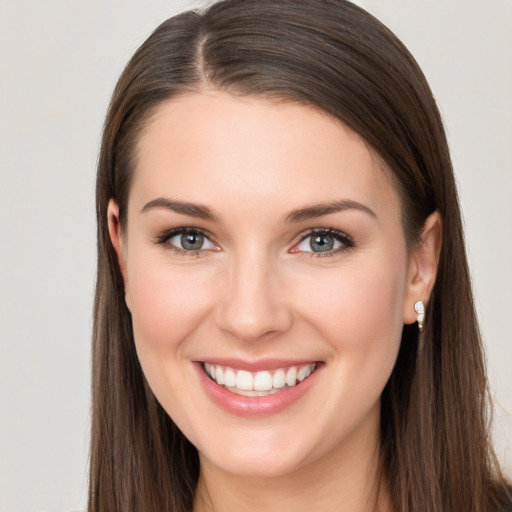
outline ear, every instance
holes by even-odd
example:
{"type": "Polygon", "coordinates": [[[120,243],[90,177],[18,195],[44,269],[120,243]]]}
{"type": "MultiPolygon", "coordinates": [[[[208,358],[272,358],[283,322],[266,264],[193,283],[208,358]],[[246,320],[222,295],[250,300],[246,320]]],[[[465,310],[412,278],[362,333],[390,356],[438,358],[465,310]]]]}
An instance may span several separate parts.
{"type": "Polygon", "coordinates": [[[108,204],[107,214],[108,228],[111,241],[116,253],[121,273],[124,281],[126,297],[128,296],[127,291],[127,282],[126,259],[126,249],[124,246],[124,241],[119,216],[119,205],[111,198],[108,204]]]}
{"type": "Polygon", "coordinates": [[[426,220],[420,236],[420,240],[416,247],[414,247],[409,257],[409,261],[406,292],[403,307],[403,322],[406,324],[413,324],[417,319],[417,314],[414,309],[415,303],[421,300],[426,305],[430,298],[436,279],[442,243],[442,219],[437,211],[431,214],[426,220]]]}

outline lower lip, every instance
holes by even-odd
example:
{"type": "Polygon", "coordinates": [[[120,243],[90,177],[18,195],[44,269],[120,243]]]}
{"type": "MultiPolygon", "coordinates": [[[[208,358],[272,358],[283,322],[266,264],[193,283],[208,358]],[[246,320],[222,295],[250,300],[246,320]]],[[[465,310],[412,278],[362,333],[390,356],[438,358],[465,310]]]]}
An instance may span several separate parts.
{"type": "Polygon", "coordinates": [[[207,394],[214,403],[227,412],[238,416],[251,417],[258,417],[276,414],[284,410],[302,398],[311,388],[315,383],[322,369],[323,365],[318,364],[314,371],[308,378],[292,387],[285,388],[281,391],[270,395],[257,397],[250,397],[244,396],[231,392],[220,386],[206,375],[204,368],[202,363],[197,362],[193,364],[198,372],[201,383],[207,394]]]}

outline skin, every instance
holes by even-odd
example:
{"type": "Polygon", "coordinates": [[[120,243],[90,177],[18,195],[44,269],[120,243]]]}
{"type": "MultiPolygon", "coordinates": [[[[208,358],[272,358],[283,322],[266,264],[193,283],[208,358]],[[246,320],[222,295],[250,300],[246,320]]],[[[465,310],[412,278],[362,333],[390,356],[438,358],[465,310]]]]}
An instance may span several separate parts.
{"type": "Polygon", "coordinates": [[[441,233],[439,216],[434,213],[425,222],[422,244],[409,249],[402,230],[401,207],[389,173],[363,140],[339,122],[313,108],[249,97],[241,98],[212,90],[177,97],[161,105],[142,134],[137,149],[137,164],[129,199],[126,231],[121,230],[116,202],[109,202],[109,228],[125,281],[126,302],[132,314],[136,347],[145,376],[160,403],[198,450],[202,467],[194,511],[210,510],[293,511],[318,510],[357,511],[372,510],[377,499],[381,510],[390,510],[385,482],[376,496],[380,396],[392,370],[398,352],[403,324],[416,322],[414,303],[421,299],[426,304],[435,280],[441,233]],[[280,413],[255,418],[235,416],[218,407],[204,392],[193,363],[215,357],[231,357],[252,361],[266,357],[323,362],[315,382],[303,397],[280,413]],[[163,232],[180,227],[192,227],[208,232],[208,239],[200,252],[175,252],[179,235],[161,244],[163,232]],[[354,245],[339,242],[327,255],[313,252],[307,236],[311,229],[335,229],[349,236],[354,245]],[[316,217],[287,223],[284,218],[296,209],[348,199],[372,211],[351,207],[316,217]],[[207,220],[159,206],[143,210],[145,205],[159,197],[206,206],[217,218],[207,220]]]}

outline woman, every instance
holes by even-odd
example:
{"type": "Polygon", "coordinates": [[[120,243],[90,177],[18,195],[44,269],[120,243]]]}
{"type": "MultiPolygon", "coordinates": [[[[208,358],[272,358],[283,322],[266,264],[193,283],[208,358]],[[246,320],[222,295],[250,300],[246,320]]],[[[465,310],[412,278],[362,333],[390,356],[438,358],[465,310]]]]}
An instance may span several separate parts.
{"type": "Polygon", "coordinates": [[[98,170],[97,205],[99,248],[93,363],[93,415],[89,511],[154,511],[258,510],[503,511],[511,508],[512,498],[488,442],[486,380],[467,267],[457,197],[445,135],[435,101],[417,64],[399,41],[373,17],[344,0],[226,0],[201,13],[188,12],[164,22],[137,51],[118,82],[106,120],[98,170]]]}

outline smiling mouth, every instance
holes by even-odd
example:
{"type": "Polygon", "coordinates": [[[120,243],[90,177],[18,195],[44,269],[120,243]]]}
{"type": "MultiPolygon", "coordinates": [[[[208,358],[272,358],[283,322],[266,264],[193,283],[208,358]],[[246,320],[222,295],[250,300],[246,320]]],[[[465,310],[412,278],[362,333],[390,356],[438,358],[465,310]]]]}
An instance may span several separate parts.
{"type": "Polygon", "coordinates": [[[312,363],[284,368],[280,368],[270,371],[266,371],[251,372],[214,364],[207,363],[203,363],[203,367],[206,374],[217,384],[227,390],[236,394],[244,396],[255,397],[266,396],[277,393],[296,386],[306,379],[314,372],[317,367],[317,363],[312,363]]]}

